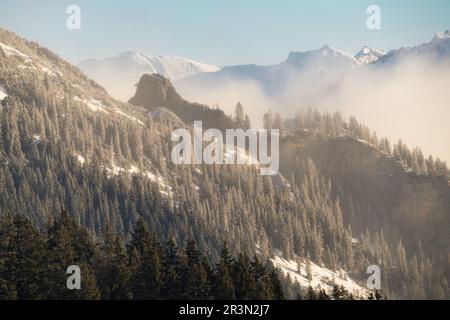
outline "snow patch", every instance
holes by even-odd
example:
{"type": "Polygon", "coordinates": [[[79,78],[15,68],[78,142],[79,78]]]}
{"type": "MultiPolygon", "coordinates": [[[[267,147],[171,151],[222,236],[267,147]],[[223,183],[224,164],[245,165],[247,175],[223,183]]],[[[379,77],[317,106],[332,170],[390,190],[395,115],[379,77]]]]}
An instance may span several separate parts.
{"type": "Polygon", "coordinates": [[[52,77],[56,77],[58,73],[61,77],[62,75],[63,74],[59,71],[55,71],[50,68],[46,67],[41,65],[40,67],[41,71],[42,71],[46,74],[52,77]]]}
{"type": "Polygon", "coordinates": [[[135,174],[139,172],[140,171],[136,166],[133,165],[129,168],[131,169],[126,170],[131,174],[135,174]]]}
{"type": "Polygon", "coordinates": [[[75,154],[76,157],[78,162],[82,165],[84,165],[85,161],[86,161],[84,157],[79,154],[75,154]]]}
{"type": "Polygon", "coordinates": [[[8,95],[5,89],[1,86],[0,87],[0,101],[1,101],[7,97],[8,95]]]}
{"type": "Polygon", "coordinates": [[[259,163],[258,159],[255,158],[249,153],[246,150],[233,145],[225,144],[224,159],[224,163],[238,163],[239,159],[240,156],[242,161],[247,165],[259,167],[259,163]]]}
{"type": "Polygon", "coordinates": [[[377,62],[380,58],[386,54],[387,53],[382,50],[373,49],[367,46],[364,46],[355,56],[355,58],[363,64],[369,64],[377,62]]]}
{"type": "Polygon", "coordinates": [[[167,182],[161,175],[156,175],[149,171],[146,171],[145,174],[151,181],[156,182],[159,186],[161,190],[161,193],[167,195],[167,196],[171,196],[173,194],[172,189],[172,188],[167,182]]]}
{"type": "Polygon", "coordinates": [[[142,121],[138,119],[137,118],[125,113],[119,109],[117,108],[116,107],[115,112],[118,114],[138,123],[142,126],[145,126],[143,121],[142,121]]]}
{"type": "Polygon", "coordinates": [[[439,42],[446,39],[450,39],[450,30],[445,30],[447,31],[440,31],[436,33],[432,40],[432,42],[439,42]]]}
{"type": "Polygon", "coordinates": [[[166,181],[163,176],[155,174],[149,171],[143,171],[134,165],[131,165],[129,169],[126,169],[117,165],[114,161],[109,167],[105,167],[109,177],[117,176],[121,173],[134,174],[139,174],[158,184],[160,188],[160,193],[167,196],[172,196],[173,194],[172,188],[166,181]]]}
{"type": "Polygon", "coordinates": [[[315,289],[322,289],[329,293],[332,291],[334,285],[343,286],[356,297],[365,296],[369,295],[370,291],[357,283],[348,277],[347,273],[343,270],[336,272],[316,264],[310,261],[308,262],[302,261],[298,263],[294,260],[288,260],[283,258],[281,252],[277,251],[276,250],[275,257],[271,260],[275,267],[278,267],[285,276],[289,275],[292,280],[298,282],[303,287],[308,287],[310,286],[315,289]]]}
{"type": "Polygon", "coordinates": [[[21,64],[17,66],[19,67],[18,68],[26,70],[34,70],[37,69],[33,66],[29,66],[21,64]]]}
{"type": "Polygon", "coordinates": [[[73,99],[77,101],[81,102],[87,106],[90,109],[95,112],[101,111],[104,112],[108,113],[108,112],[102,102],[99,100],[91,98],[89,100],[85,99],[81,99],[80,97],[76,96],[73,99]]]}
{"type": "Polygon", "coordinates": [[[0,46],[3,50],[4,51],[6,56],[18,56],[26,59],[26,62],[30,62],[31,60],[31,58],[18,50],[1,42],[0,41],[0,46]]]}
{"type": "Polygon", "coordinates": [[[34,136],[33,134],[33,140],[35,144],[39,144],[40,143],[42,139],[41,139],[40,135],[35,134],[34,136]]]}

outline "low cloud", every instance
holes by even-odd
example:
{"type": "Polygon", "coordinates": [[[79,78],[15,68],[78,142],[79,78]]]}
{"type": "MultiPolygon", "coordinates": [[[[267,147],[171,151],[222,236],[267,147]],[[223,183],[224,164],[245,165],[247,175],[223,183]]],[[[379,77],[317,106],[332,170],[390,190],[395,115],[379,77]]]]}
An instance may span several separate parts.
{"type": "Polygon", "coordinates": [[[280,91],[270,97],[258,82],[249,80],[222,79],[219,85],[212,84],[208,85],[202,84],[201,88],[180,89],[181,93],[186,99],[203,103],[213,106],[218,105],[228,113],[232,113],[237,102],[241,102],[250,116],[255,127],[261,125],[262,115],[269,110],[279,112],[286,117],[293,115],[297,110],[311,106],[321,111],[340,111],[345,117],[354,116],[361,122],[367,125],[379,135],[388,137],[393,143],[401,139],[411,147],[418,146],[426,153],[450,162],[450,63],[437,63],[415,58],[411,58],[390,67],[368,66],[355,69],[343,75],[335,76],[317,70],[292,75],[280,91]]]}

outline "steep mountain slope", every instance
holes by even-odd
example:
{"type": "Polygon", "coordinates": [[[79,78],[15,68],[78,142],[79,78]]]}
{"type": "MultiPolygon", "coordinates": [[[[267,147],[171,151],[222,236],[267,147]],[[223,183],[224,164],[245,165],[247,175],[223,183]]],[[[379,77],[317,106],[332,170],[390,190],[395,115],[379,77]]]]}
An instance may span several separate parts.
{"type": "MultiPolygon", "coordinates": [[[[143,218],[151,233],[155,233],[163,242],[173,238],[182,247],[190,237],[195,239],[201,252],[212,259],[217,257],[223,241],[227,241],[235,252],[242,250],[250,254],[258,252],[263,262],[273,255],[273,248],[280,248],[286,260],[295,254],[304,259],[313,259],[316,264],[348,269],[354,266],[350,233],[341,222],[342,213],[329,195],[330,190],[324,188],[318,197],[305,194],[301,196],[298,188],[283,190],[274,186],[270,178],[261,176],[259,170],[252,166],[239,166],[175,165],[169,160],[173,143],[170,139],[172,130],[183,126],[193,129],[169,110],[161,108],[152,110],[119,102],[108,96],[104,89],[84,76],[80,71],[46,49],[4,30],[0,30],[0,41],[4,49],[0,50],[0,84],[9,95],[3,99],[0,111],[0,211],[2,215],[21,214],[27,217],[43,231],[48,221],[59,215],[62,206],[72,218],[88,228],[94,237],[101,240],[106,228],[111,228],[125,240],[129,239],[133,226],[139,218],[143,218]],[[332,233],[336,240],[327,244],[332,233]],[[315,230],[306,233],[302,230],[315,230]]],[[[307,177],[311,181],[320,181],[318,173],[307,177]]],[[[358,273],[354,277],[363,279],[364,275],[358,273]]]]}
{"type": "MultiPolygon", "coordinates": [[[[217,258],[224,239],[235,252],[242,251],[258,255],[263,261],[280,258],[285,268],[290,266],[292,259],[299,259],[299,265],[314,264],[314,269],[329,274],[343,270],[355,280],[365,284],[367,266],[379,263],[383,269],[383,292],[391,297],[448,297],[449,269],[446,252],[434,257],[428,246],[434,243],[445,249],[446,235],[439,229],[435,230],[437,238],[429,241],[422,254],[408,244],[396,243],[380,234],[378,227],[371,228],[364,234],[359,233],[378,207],[367,208],[367,215],[347,208],[349,196],[361,205],[373,206],[372,202],[360,197],[351,187],[366,168],[369,176],[381,173],[376,165],[366,167],[355,151],[355,170],[346,156],[349,148],[337,142],[335,154],[337,165],[349,166],[345,174],[352,182],[339,181],[339,167],[326,166],[325,156],[316,154],[321,150],[332,150],[326,143],[334,144],[339,133],[351,135],[353,124],[345,132],[343,122],[333,127],[333,121],[319,121],[320,113],[310,117],[320,124],[319,128],[330,128],[335,136],[323,134],[313,139],[307,153],[301,153],[288,143],[282,147],[283,171],[286,177],[291,177],[291,188],[277,188],[272,178],[261,176],[256,167],[244,165],[174,165],[170,160],[170,152],[173,146],[170,136],[174,128],[185,127],[192,130],[191,125],[169,110],[157,105],[161,102],[175,101],[191,109],[190,103],[182,101],[165,80],[157,76],[143,77],[149,95],[142,94],[142,107],[115,101],[99,85],[85,77],[81,72],[46,49],[4,30],[0,30],[0,85],[7,94],[0,109],[0,214],[5,215],[19,213],[27,217],[41,229],[65,207],[69,215],[87,227],[95,238],[101,239],[106,228],[111,229],[128,241],[134,224],[140,217],[163,242],[172,237],[180,247],[190,238],[195,239],[201,252],[211,258],[217,258]],[[362,218],[355,221],[355,233],[347,226],[354,211],[362,218]],[[324,148],[313,148],[319,140],[326,144],[324,148]]],[[[392,198],[406,205],[407,218],[432,228],[439,223],[444,229],[447,215],[438,209],[445,206],[444,191],[436,192],[437,185],[434,181],[410,190],[411,195],[392,198]],[[418,190],[424,193],[424,198],[437,205],[419,207],[410,200],[418,190]],[[427,210],[422,218],[422,209],[427,210]]],[[[395,218],[385,222],[395,224],[388,232],[406,232],[395,218]]],[[[404,158],[409,168],[414,168],[412,159],[404,158]]],[[[378,219],[375,225],[385,227],[383,220],[378,219]]],[[[305,142],[293,140],[295,145],[303,146],[305,142]]],[[[431,172],[439,172],[442,166],[435,166],[431,172]]],[[[419,236],[430,235],[424,229],[419,236]]],[[[399,176],[407,180],[406,171],[399,176]]],[[[297,128],[314,129],[313,125],[297,128]]]]}
{"type": "MultiPolygon", "coordinates": [[[[409,268],[400,260],[389,262],[391,257],[379,252],[378,262],[386,269],[399,270],[401,265],[404,273],[417,273],[421,263],[425,265],[429,263],[447,279],[450,271],[449,256],[450,239],[448,232],[450,225],[450,172],[444,163],[431,157],[426,159],[418,148],[411,151],[401,144],[395,145],[392,149],[388,141],[384,139],[380,140],[353,119],[349,124],[343,122],[339,114],[325,116],[308,111],[287,122],[286,135],[282,140],[280,155],[282,162],[281,172],[287,176],[292,175],[297,182],[309,170],[302,165],[304,159],[311,159],[323,175],[330,180],[334,195],[339,197],[343,210],[344,224],[350,225],[354,237],[360,241],[382,241],[398,252],[404,250],[404,262],[409,261],[409,268]],[[375,234],[374,239],[368,234],[375,234]]],[[[440,280],[440,285],[445,291],[448,286],[447,280],[440,280]]],[[[419,297],[419,288],[415,285],[414,290],[419,297]]],[[[388,282],[396,282],[393,278],[388,282]]]]}
{"type": "MultiPolygon", "coordinates": [[[[316,141],[305,146],[299,153],[303,153],[312,159],[322,173],[332,181],[341,190],[336,190],[341,199],[345,199],[344,221],[352,226],[352,231],[356,234],[364,233],[367,227],[374,232],[382,230],[389,241],[394,243],[402,239],[405,245],[416,250],[419,240],[424,250],[436,254],[449,249],[450,243],[447,231],[450,227],[450,189],[448,178],[441,176],[431,176],[410,171],[391,156],[382,153],[366,143],[346,137],[321,141],[316,141]]],[[[292,145],[286,145],[285,149],[292,150],[292,145]]]]}
{"type": "Polygon", "coordinates": [[[81,61],[77,66],[90,77],[104,86],[111,95],[118,99],[125,101],[129,99],[134,92],[134,86],[143,74],[160,74],[171,80],[178,80],[198,73],[219,71],[220,67],[206,64],[182,57],[172,56],[153,56],[140,52],[124,52],[116,56],[104,59],[89,59],[81,61]]]}

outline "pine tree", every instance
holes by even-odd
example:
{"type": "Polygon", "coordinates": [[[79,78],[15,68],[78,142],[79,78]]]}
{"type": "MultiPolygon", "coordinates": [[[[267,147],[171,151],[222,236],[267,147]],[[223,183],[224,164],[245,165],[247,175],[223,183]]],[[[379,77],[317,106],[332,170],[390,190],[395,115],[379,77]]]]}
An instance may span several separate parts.
{"type": "Polygon", "coordinates": [[[138,219],[135,226],[128,249],[128,253],[130,264],[130,269],[132,270],[133,274],[131,278],[131,286],[134,299],[154,299],[159,298],[161,286],[161,273],[162,269],[161,260],[162,260],[160,247],[156,240],[150,236],[142,219],[138,219]]]}
{"type": "Polygon", "coordinates": [[[325,292],[326,291],[322,289],[318,291],[320,292],[319,293],[317,299],[320,300],[330,300],[330,299],[329,295],[325,292]]]}
{"type": "Polygon", "coordinates": [[[50,299],[95,299],[99,298],[99,293],[92,265],[95,254],[95,248],[89,234],[85,229],[81,227],[63,210],[60,215],[48,229],[47,250],[48,248],[47,277],[50,289],[48,293],[50,299]],[[67,278],[66,269],[72,265],[77,265],[81,271],[81,290],[69,290],[67,287],[67,278]]]}
{"type": "Polygon", "coordinates": [[[2,238],[0,250],[1,254],[0,267],[1,270],[0,279],[3,278],[3,295],[10,298],[27,299],[42,299],[46,297],[46,279],[45,274],[46,266],[46,256],[45,243],[40,235],[28,219],[20,215],[16,215],[11,221],[4,226],[10,230],[2,229],[2,238]]]}
{"type": "Polygon", "coordinates": [[[307,290],[307,291],[306,299],[309,300],[317,300],[318,298],[316,293],[312,287],[310,285],[307,290]]]}
{"type": "Polygon", "coordinates": [[[229,249],[226,243],[224,243],[222,249],[220,259],[217,265],[213,278],[212,290],[214,299],[219,300],[228,300],[236,298],[235,293],[235,289],[232,277],[232,269],[234,262],[229,249]]]}
{"type": "Polygon", "coordinates": [[[161,294],[164,299],[182,299],[182,277],[181,279],[182,264],[181,260],[179,256],[177,248],[173,239],[170,239],[167,244],[165,248],[163,259],[162,285],[161,294]]]}
{"type": "Polygon", "coordinates": [[[254,286],[255,284],[251,273],[251,269],[250,260],[246,253],[240,253],[234,265],[233,270],[233,275],[234,283],[235,287],[236,299],[241,300],[251,299],[252,294],[255,290],[254,286]]]}
{"type": "Polygon", "coordinates": [[[271,285],[273,293],[273,299],[278,300],[282,300],[286,299],[286,298],[283,287],[277,272],[274,270],[272,270],[269,276],[271,281],[271,285]]]}
{"type": "Polygon", "coordinates": [[[189,299],[206,299],[210,297],[211,284],[209,282],[207,271],[205,271],[204,267],[201,261],[200,256],[193,239],[189,239],[186,246],[185,255],[185,264],[182,277],[183,283],[184,298],[189,299]]]}
{"type": "Polygon", "coordinates": [[[241,103],[239,101],[235,107],[235,113],[234,120],[239,128],[244,128],[245,124],[245,114],[244,109],[241,103]]]}
{"type": "Polygon", "coordinates": [[[343,286],[334,285],[333,287],[332,294],[332,298],[335,300],[353,300],[353,299],[352,295],[348,292],[346,288],[343,286]]]}
{"type": "Polygon", "coordinates": [[[115,234],[110,230],[106,230],[104,242],[101,248],[102,254],[99,260],[97,271],[97,277],[102,299],[109,299],[113,300],[122,299],[129,299],[133,297],[129,287],[130,285],[131,272],[129,268],[125,246],[119,236],[115,234]]]}

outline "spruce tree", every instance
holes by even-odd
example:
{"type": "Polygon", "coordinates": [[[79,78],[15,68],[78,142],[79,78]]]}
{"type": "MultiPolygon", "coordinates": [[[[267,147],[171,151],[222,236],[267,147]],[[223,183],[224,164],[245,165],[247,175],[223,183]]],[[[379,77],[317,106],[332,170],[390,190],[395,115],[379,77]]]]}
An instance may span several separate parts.
{"type": "Polygon", "coordinates": [[[156,299],[160,296],[161,282],[161,275],[162,269],[161,260],[162,260],[160,247],[155,238],[150,236],[143,220],[142,219],[138,219],[132,234],[130,243],[128,247],[128,253],[130,264],[130,268],[133,274],[131,278],[131,287],[134,299],[156,299]]]}

